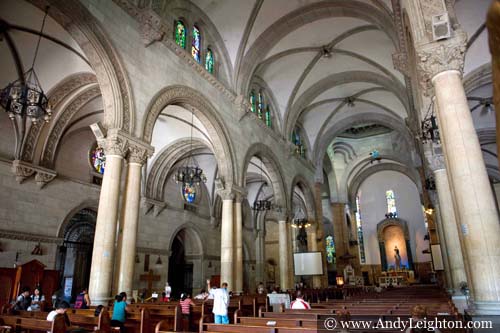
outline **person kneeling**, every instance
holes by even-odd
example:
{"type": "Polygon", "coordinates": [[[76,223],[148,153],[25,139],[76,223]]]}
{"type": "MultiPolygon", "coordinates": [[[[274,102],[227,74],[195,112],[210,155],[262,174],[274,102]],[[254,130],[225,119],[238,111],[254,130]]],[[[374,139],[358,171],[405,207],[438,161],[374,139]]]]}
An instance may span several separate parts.
{"type": "Polygon", "coordinates": [[[126,312],[127,304],[126,302],[127,296],[125,292],[121,292],[120,294],[115,296],[115,302],[113,308],[113,314],[111,320],[111,326],[114,327],[120,327],[120,332],[122,333],[126,333],[125,328],[126,312]]]}

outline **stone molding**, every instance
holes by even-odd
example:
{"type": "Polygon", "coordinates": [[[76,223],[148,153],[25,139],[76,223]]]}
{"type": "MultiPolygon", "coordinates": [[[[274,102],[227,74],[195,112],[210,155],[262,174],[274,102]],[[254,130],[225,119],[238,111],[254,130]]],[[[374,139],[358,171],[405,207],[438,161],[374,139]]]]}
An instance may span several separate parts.
{"type": "Polygon", "coordinates": [[[452,38],[444,41],[429,43],[416,47],[418,62],[417,60],[418,71],[420,75],[420,84],[426,96],[432,95],[432,79],[439,73],[447,71],[455,70],[463,74],[463,70],[465,57],[467,36],[463,31],[455,31],[455,36],[452,38]]]}
{"type": "Polygon", "coordinates": [[[152,211],[153,212],[153,216],[156,217],[167,207],[167,203],[166,202],[153,199],[145,197],[143,197],[142,200],[144,207],[144,215],[148,215],[147,214],[152,211]]]}
{"type": "Polygon", "coordinates": [[[147,254],[160,255],[169,256],[171,255],[171,251],[163,249],[158,249],[143,247],[137,247],[136,249],[137,253],[143,253],[147,254]]]}
{"type": "Polygon", "coordinates": [[[47,184],[53,180],[58,174],[53,170],[34,165],[30,163],[20,160],[13,160],[12,163],[11,169],[15,176],[16,180],[20,184],[35,174],[35,180],[39,187],[39,188],[43,188],[47,184]]]}
{"type": "Polygon", "coordinates": [[[64,240],[63,238],[37,234],[27,233],[14,231],[0,230],[0,238],[6,239],[19,240],[35,242],[51,243],[54,244],[62,245],[64,240]]]}
{"type": "Polygon", "coordinates": [[[133,160],[129,162],[135,161],[138,163],[144,163],[148,156],[152,156],[154,152],[154,148],[146,142],[132,136],[121,129],[114,128],[108,130],[105,138],[98,140],[99,145],[104,148],[106,155],[115,155],[123,157],[127,156],[133,160]]]}

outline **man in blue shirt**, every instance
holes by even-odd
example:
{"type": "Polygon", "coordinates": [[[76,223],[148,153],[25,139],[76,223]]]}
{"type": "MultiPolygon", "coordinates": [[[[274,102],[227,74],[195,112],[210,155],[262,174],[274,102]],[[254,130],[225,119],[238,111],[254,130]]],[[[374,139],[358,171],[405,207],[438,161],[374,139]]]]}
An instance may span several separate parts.
{"type": "Polygon", "coordinates": [[[115,302],[113,308],[113,314],[111,320],[111,326],[114,327],[120,327],[120,329],[121,333],[125,333],[125,328],[124,324],[126,319],[126,312],[127,304],[126,302],[127,296],[125,292],[123,292],[116,296],[115,297],[115,302]]]}

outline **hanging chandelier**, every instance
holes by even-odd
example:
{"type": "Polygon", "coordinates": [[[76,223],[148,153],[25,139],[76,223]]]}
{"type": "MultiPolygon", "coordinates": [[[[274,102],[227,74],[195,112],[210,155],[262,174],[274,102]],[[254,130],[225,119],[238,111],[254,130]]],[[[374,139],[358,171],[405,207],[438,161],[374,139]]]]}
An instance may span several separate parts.
{"type": "Polygon", "coordinates": [[[194,190],[193,185],[198,185],[198,186],[202,183],[206,183],[207,179],[203,171],[198,165],[195,159],[192,154],[193,136],[193,124],[194,116],[191,111],[191,125],[190,144],[189,155],[184,164],[177,168],[176,172],[173,176],[173,180],[178,184],[180,183],[183,188],[184,196],[190,202],[194,201],[194,194],[193,197],[193,201],[188,199],[192,196],[188,195],[194,190]]]}
{"type": "MultiPolygon", "coordinates": [[[[258,193],[255,201],[254,202],[252,209],[256,211],[267,211],[272,209],[273,208],[273,204],[268,200],[257,200],[258,196],[259,193],[258,193]]],[[[266,185],[268,183],[263,181],[262,172],[262,159],[260,159],[260,177],[261,183],[264,183],[264,187],[266,185]]]]}
{"type": "Polygon", "coordinates": [[[39,80],[34,68],[48,12],[49,6],[46,9],[42,24],[31,67],[17,80],[7,85],[0,93],[0,104],[5,110],[12,120],[22,121],[23,129],[25,126],[24,121],[27,119],[34,124],[41,120],[49,122],[52,112],[50,107],[48,98],[41,87],[39,80]]]}
{"type": "Polygon", "coordinates": [[[294,215],[294,218],[291,225],[294,228],[303,229],[310,227],[311,225],[305,215],[305,214],[300,206],[296,211],[294,215]]]}

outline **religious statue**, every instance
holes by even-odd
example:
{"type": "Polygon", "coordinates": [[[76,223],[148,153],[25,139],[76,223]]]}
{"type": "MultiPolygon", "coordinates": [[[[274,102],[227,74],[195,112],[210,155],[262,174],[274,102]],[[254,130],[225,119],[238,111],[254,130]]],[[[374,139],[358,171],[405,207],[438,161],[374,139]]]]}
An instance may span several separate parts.
{"type": "Polygon", "coordinates": [[[165,289],[165,297],[167,302],[169,301],[171,294],[172,290],[171,287],[168,282],[166,282],[165,289]]]}
{"type": "Polygon", "coordinates": [[[394,253],[395,265],[395,269],[398,270],[401,268],[401,257],[399,251],[399,250],[396,245],[394,249],[395,255],[394,253]]]}

